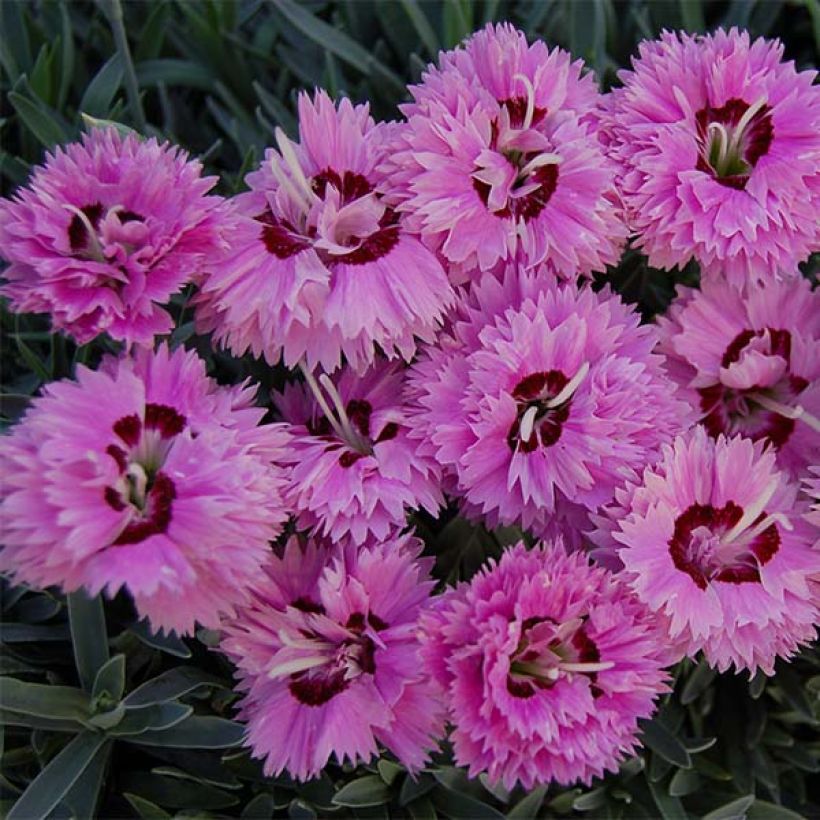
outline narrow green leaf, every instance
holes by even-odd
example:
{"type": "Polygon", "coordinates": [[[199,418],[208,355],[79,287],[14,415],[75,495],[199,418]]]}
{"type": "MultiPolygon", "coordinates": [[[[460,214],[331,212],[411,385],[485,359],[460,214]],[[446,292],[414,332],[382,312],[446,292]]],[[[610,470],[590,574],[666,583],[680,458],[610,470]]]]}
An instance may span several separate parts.
{"type": "Polygon", "coordinates": [[[75,55],[75,48],[71,21],[66,2],[61,2],[59,6],[61,22],[61,32],[60,37],[61,47],[60,51],[59,84],[57,99],[57,109],[62,111],[65,105],[74,75],[75,55]]]}
{"type": "Polygon", "coordinates": [[[141,819],[146,820],[163,820],[170,819],[171,815],[155,804],[139,796],[127,792],[123,795],[141,819]]]}
{"type": "Polygon", "coordinates": [[[124,775],[124,790],[132,794],[138,794],[151,802],[168,808],[213,810],[229,807],[238,804],[239,798],[235,795],[209,785],[156,774],[156,773],[135,772],[124,775]]]}
{"type": "Polygon", "coordinates": [[[97,698],[106,693],[115,700],[120,700],[125,688],[125,658],[124,654],[118,654],[105,663],[98,671],[92,687],[92,698],[97,698]]]}
{"type": "Polygon", "coordinates": [[[333,803],[338,806],[355,807],[365,807],[382,805],[390,800],[391,793],[389,788],[378,775],[367,775],[351,782],[342,787],[333,797],[333,803]]]}
{"type": "Polygon", "coordinates": [[[53,103],[52,96],[51,70],[52,60],[52,52],[48,45],[44,44],[40,49],[36,60],[29,77],[30,86],[38,98],[49,105],[53,103]]]}
{"type": "Polygon", "coordinates": [[[716,670],[709,666],[706,662],[702,660],[690,675],[682,691],[680,701],[683,705],[687,705],[693,702],[710,686],[717,674],[716,670]]]}
{"type": "Polygon", "coordinates": [[[129,694],[124,701],[127,707],[133,709],[176,699],[200,687],[209,686],[225,688],[226,682],[211,674],[194,667],[177,667],[167,671],[143,684],[129,694]]]}
{"type": "Polygon", "coordinates": [[[240,815],[241,820],[272,820],[275,808],[275,802],[273,796],[267,793],[263,793],[257,795],[245,805],[240,815]]]}
{"type": "Polygon", "coordinates": [[[684,769],[691,768],[692,764],[690,755],[682,742],[657,720],[652,721],[643,721],[641,725],[643,741],[647,747],[670,763],[684,769]]]}
{"type": "Polygon", "coordinates": [[[572,809],[583,812],[597,810],[605,805],[607,801],[607,791],[605,787],[600,787],[577,796],[572,800],[572,809]]]}
{"type": "Polygon", "coordinates": [[[0,709],[0,722],[7,726],[18,726],[49,731],[77,733],[85,728],[84,724],[74,720],[68,720],[56,719],[0,709]]]}
{"type": "Polygon", "coordinates": [[[80,689],[70,687],[39,684],[21,681],[13,678],[3,678],[0,682],[0,708],[15,712],[61,720],[85,721],[90,715],[90,701],[88,695],[80,689]]]}
{"type": "Polygon", "coordinates": [[[777,668],[774,680],[790,706],[803,717],[811,721],[815,720],[811,703],[803,686],[803,682],[798,674],[790,667],[781,663],[777,668]]]}
{"type": "Polygon", "coordinates": [[[66,136],[56,121],[50,117],[39,107],[29,99],[15,92],[9,92],[8,98],[14,108],[27,127],[45,147],[49,148],[66,140],[66,136]]]}
{"type": "Polygon", "coordinates": [[[141,745],[153,745],[170,748],[185,748],[216,749],[227,748],[239,745],[244,737],[244,727],[236,722],[217,717],[193,715],[170,729],[147,731],[137,736],[127,738],[129,742],[141,745]]]}
{"type": "Polygon", "coordinates": [[[503,820],[504,815],[491,806],[465,794],[445,788],[434,790],[431,796],[433,804],[452,820],[503,820]]]}
{"type": "Polygon", "coordinates": [[[169,3],[154,1],[152,10],[139,35],[134,52],[134,61],[138,63],[157,58],[161,52],[165,36],[167,31],[171,8],[169,3]]]}
{"type": "Polygon", "coordinates": [[[188,718],[193,712],[193,706],[177,703],[164,703],[127,712],[123,719],[110,731],[110,735],[122,737],[129,740],[133,737],[151,731],[167,730],[179,724],[188,718]]]}
{"type": "Polygon", "coordinates": [[[89,732],[83,732],[66,745],[49,763],[31,783],[7,815],[7,820],[27,820],[44,817],[62,800],[93,760],[98,751],[106,742],[105,735],[89,732]]]}
{"type": "Polygon", "coordinates": [[[804,816],[790,810],[782,806],[758,799],[756,799],[749,809],[746,816],[748,820],[805,820],[804,816]]]}
{"type": "Polygon", "coordinates": [[[656,783],[646,779],[653,798],[663,820],[688,820],[688,816],[679,798],[675,797],[669,795],[665,787],[660,783],[656,783]]]}
{"type": "Polygon", "coordinates": [[[547,790],[547,786],[541,786],[534,789],[514,806],[506,815],[509,820],[528,820],[537,816],[537,814],[543,802],[547,790]]]}
{"type": "Polygon", "coordinates": [[[197,88],[208,91],[212,89],[217,78],[207,66],[192,61],[172,58],[163,58],[143,61],[135,65],[136,77],[141,87],[155,86],[161,83],[171,86],[177,85],[197,88]]]}
{"type": "Polygon", "coordinates": [[[405,772],[404,767],[389,760],[385,759],[380,759],[377,764],[377,770],[380,776],[386,785],[391,786],[396,780],[398,776],[405,772]]]}
{"type": "Polygon", "coordinates": [[[92,116],[105,117],[109,112],[112,100],[122,84],[123,76],[123,67],[121,58],[119,54],[115,54],[103,65],[87,87],[80,103],[79,110],[92,116]]]}
{"type": "Polygon", "coordinates": [[[425,13],[418,3],[418,0],[400,0],[401,5],[416,31],[428,54],[431,58],[435,59],[441,47],[438,38],[425,13]]]}
{"type": "Polygon", "coordinates": [[[191,657],[191,651],[183,641],[173,633],[165,634],[152,632],[146,619],[129,626],[130,631],[144,643],[149,646],[179,658],[187,659],[191,657]]]}
{"type": "Polygon", "coordinates": [[[706,29],[702,6],[700,0],[679,0],[681,18],[687,32],[692,33],[704,32],[706,29]]]}
{"type": "Polygon", "coordinates": [[[16,623],[0,623],[0,642],[7,643],[66,641],[70,640],[70,634],[66,624],[42,625],[36,625],[16,623]]]}
{"type": "Polygon", "coordinates": [[[97,751],[91,761],[63,799],[62,803],[71,808],[74,818],[92,818],[97,816],[97,808],[104,778],[110,755],[111,744],[104,744],[97,751]]]}
{"type": "Polygon", "coordinates": [[[3,64],[9,69],[9,76],[15,81],[20,74],[29,70],[31,63],[30,39],[23,15],[26,6],[22,3],[2,2],[0,6],[0,27],[4,33],[1,39],[4,56],[3,64]]]}
{"type": "Polygon", "coordinates": [[[125,137],[131,134],[139,134],[134,129],[122,123],[107,119],[94,117],[88,114],[83,112],[81,116],[82,121],[86,129],[99,128],[113,128],[117,130],[121,136],[125,137]]]}
{"type": "Polygon", "coordinates": [[[755,800],[755,796],[751,794],[730,802],[702,816],[701,820],[744,820],[748,810],[755,800]]]}
{"type": "Polygon", "coordinates": [[[312,40],[365,75],[376,74],[391,87],[394,93],[401,95],[405,94],[405,86],[400,77],[378,60],[366,49],[347,35],[316,17],[307,10],[291,0],[273,0],[273,5],[292,25],[312,40]]]}
{"type": "Polygon", "coordinates": [[[668,791],[671,797],[682,797],[697,791],[701,785],[701,779],[697,772],[691,769],[678,769],[673,776],[669,784],[668,791]]]}
{"type": "Polygon", "coordinates": [[[67,595],[70,626],[77,669],[83,688],[91,693],[98,670],[108,661],[109,655],[105,618],[102,601],[100,595],[90,598],[82,589],[67,595]]]}

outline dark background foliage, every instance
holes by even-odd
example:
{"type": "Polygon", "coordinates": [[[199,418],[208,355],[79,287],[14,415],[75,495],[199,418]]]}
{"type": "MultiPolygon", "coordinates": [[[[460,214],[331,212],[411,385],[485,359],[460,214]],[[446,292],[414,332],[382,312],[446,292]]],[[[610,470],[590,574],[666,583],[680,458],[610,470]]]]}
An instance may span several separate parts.
{"type": "MultiPolygon", "coordinates": [[[[592,789],[547,787],[511,793],[455,769],[446,748],[416,781],[387,756],[365,768],[329,766],[321,778],[306,784],[268,777],[240,746],[241,728],[232,718],[231,667],[212,649],[217,635],[203,630],[193,639],[151,636],[124,595],[106,603],[2,584],[0,715],[2,721],[0,809],[14,817],[405,817],[420,818],[637,817],[780,820],[820,816],[820,723],[820,657],[815,646],[773,677],[720,674],[687,660],[675,670],[675,692],[663,700],[657,719],[645,725],[645,751],[592,789]]],[[[75,2],[60,0],[0,2],[2,93],[0,172],[5,196],[22,183],[49,146],[74,139],[95,119],[110,120],[180,144],[204,161],[225,195],[241,190],[245,173],[258,162],[277,124],[294,136],[296,92],[316,85],[370,103],[375,117],[391,118],[428,61],[489,20],[506,20],[585,59],[608,89],[642,38],[654,38],[663,27],[702,31],[733,24],[784,42],[787,56],[803,68],[814,66],[820,46],[819,0],[784,2],[669,0],[357,0],[337,2],[179,0],[75,2]]],[[[0,316],[3,378],[0,423],[14,423],[43,383],[70,375],[78,362],[92,364],[115,347],[103,339],[81,348],[49,331],[47,318],[10,314],[4,307],[0,316]]],[[[518,533],[474,528],[448,511],[437,522],[425,517],[416,522],[444,583],[467,577],[518,533]]],[[[695,283],[698,271],[655,272],[631,249],[607,278],[648,317],[667,306],[677,282],[695,283]]],[[[178,320],[173,342],[197,346],[216,378],[229,383],[249,375],[267,387],[282,380],[284,373],[216,352],[193,331],[186,292],[175,300],[178,320]]]]}

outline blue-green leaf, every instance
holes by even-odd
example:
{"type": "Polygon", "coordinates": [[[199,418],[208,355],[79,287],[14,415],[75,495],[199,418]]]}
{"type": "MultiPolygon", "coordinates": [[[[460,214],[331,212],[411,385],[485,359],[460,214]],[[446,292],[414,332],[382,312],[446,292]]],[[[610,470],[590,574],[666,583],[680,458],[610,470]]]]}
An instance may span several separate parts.
{"type": "Polygon", "coordinates": [[[178,667],[169,670],[141,685],[127,696],[124,702],[130,708],[138,708],[176,699],[202,686],[225,687],[226,682],[209,673],[203,671],[194,667],[178,667]]]}
{"type": "Polygon", "coordinates": [[[127,738],[130,742],[142,745],[154,745],[162,747],[178,748],[220,749],[240,745],[244,736],[244,727],[236,722],[217,717],[195,715],[168,729],[153,731],[147,731],[139,735],[127,738]]]}
{"type": "Polygon", "coordinates": [[[391,794],[390,789],[378,775],[367,775],[350,782],[341,788],[333,797],[333,803],[340,806],[355,807],[365,807],[381,805],[389,801],[391,794]]]}
{"type": "Polygon", "coordinates": [[[92,116],[103,117],[108,115],[113,98],[122,84],[123,74],[123,64],[118,52],[105,63],[87,87],[80,103],[79,110],[92,116]]]}
{"type": "Polygon", "coordinates": [[[105,693],[115,700],[120,700],[125,688],[125,658],[124,654],[118,654],[106,662],[98,671],[92,687],[92,698],[96,699],[105,693]]]}
{"type": "Polygon", "coordinates": [[[55,118],[51,117],[32,101],[18,93],[12,91],[8,95],[8,99],[26,126],[45,147],[50,148],[65,141],[66,136],[55,118]]]}
{"type": "Polygon", "coordinates": [[[83,687],[87,692],[91,692],[98,671],[109,659],[108,643],[102,599],[99,595],[91,599],[82,589],[68,595],[68,611],[76,665],[83,687]]]}
{"type": "Polygon", "coordinates": [[[65,686],[45,685],[21,681],[13,678],[3,678],[0,682],[0,708],[10,711],[58,720],[70,720],[82,723],[90,716],[90,701],[88,695],[80,689],[65,686]]]}

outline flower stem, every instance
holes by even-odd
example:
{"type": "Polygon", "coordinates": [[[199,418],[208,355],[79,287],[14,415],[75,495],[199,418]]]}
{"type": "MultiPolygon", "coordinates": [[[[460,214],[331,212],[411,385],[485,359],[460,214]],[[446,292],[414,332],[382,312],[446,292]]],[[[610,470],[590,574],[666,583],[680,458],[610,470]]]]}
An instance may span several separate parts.
{"type": "Polygon", "coordinates": [[[104,0],[116,47],[122,61],[126,91],[132,116],[139,132],[144,134],[146,130],[146,120],[140,96],[138,83],[124,25],[121,0],[104,0]]]}

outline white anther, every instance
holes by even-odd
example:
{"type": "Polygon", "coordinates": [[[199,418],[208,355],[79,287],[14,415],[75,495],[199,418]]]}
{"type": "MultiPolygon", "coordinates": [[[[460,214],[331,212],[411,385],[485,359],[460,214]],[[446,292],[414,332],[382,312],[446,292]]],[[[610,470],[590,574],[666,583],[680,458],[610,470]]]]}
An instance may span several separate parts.
{"type": "Polygon", "coordinates": [[[532,406],[527,409],[522,418],[520,425],[520,437],[522,441],[527,442],[531,437],[538,410],[538,406],[532,406]]]}
{"type": "Polygon", "coordinates": [[[522,127],[523,131],[531,127],[535,108],[535,90],[532,83],[529,78],[522,74],[517,74],[513,77],[525,85],[527,92],[527,107],[522,127]]]}
{"type": "Polygon", "coordinates": [[[543,167],[549,165],[558,165],[562,160],[561,156],[555,153],[545,153],[539,155],[526,164],[519,173],[519,177],[524,178],[539,167],[543,167]]]}
{"type": "Polygon", "coordinates": [[[733,528],[720,539],[722,544],[729,544],[751,526],[764,510],[766,504],[770,501],[777,489],[780,483],[780,476],[773,476],[762,492],[751,506],[746,509],[741,518],[733,528]]]}
{"type": "Polygon", "coordinates": [[[739,147],[745,129],[757,113],[766,105],[767,101],[765,97],[761,97],[753,104],[748,108],[734,128],[733,137],[731,144],[731,148],[736,149],[739,147]]]}
{"type": "Polygon", "coordinates": [[[566,402],[574,393],[589,372],[590,366],[588,362],[584,362],[573,377],[555,397],[546,402],[546,407],[550,408],[554,408],[559,406],[566,402]]]}

